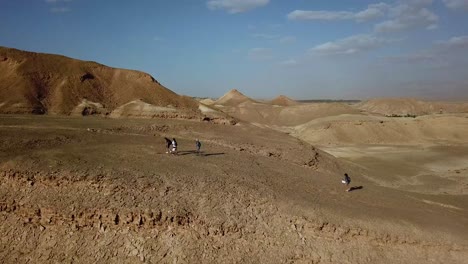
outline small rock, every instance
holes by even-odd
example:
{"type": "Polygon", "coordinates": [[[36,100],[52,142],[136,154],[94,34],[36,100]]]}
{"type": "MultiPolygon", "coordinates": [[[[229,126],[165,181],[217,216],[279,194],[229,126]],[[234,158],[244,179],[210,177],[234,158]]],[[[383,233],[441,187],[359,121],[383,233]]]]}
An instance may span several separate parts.
{"type": "Polygon", "coordinates": [[[138,255],[139,251],[138,253],[138,249],[134,248],[130,253],[130,256],[134,256],[138,255]]]}

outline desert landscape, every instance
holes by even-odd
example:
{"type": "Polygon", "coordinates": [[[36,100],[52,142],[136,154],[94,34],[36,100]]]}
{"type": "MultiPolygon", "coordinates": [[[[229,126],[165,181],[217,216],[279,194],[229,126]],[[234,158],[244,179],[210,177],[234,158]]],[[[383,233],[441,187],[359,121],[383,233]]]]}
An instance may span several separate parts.
{"type": "Polygon", "coordinates": [[[0,247],[0,262],[5,263],[466,263],[468,253],[468,102],[425,101],[407,98],[384,98],[355,102],[305,102],[282,95],[270,100],[256,100],[235,89],[218,98],[193,98],[176,94],[148,74],[55,55],[30,52],[0,47],[0,247]],[[164,137],[176,138],[179,144],[177,155],[167,154],[164,137]],[[350,187],[341,183],[344,172],[351,177],[350,187]],[[201,153],[195,153],[195,138],[202,142],[201,153]]]}

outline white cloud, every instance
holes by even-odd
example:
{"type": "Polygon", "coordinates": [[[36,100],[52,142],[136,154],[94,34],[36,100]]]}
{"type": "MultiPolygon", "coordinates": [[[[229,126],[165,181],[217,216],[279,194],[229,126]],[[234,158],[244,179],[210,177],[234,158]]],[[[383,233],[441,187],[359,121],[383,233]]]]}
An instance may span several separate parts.
{"type": "Polygon", "coordinates": [[[468,0],[443,0],[444,4],[449,8],[454,9],[461,9],[468,10],[468,0]]]}
{"type": "Polygon", "coordinates": [[[428,49],[417,52],[411,54],[407,54],[394,56],[388,56],[383,58],[387,61],[394,63],[422,64],[426,64],[430,66],[435,66],[439,67],[444,66],[446,67],[451,65],[455,59],[462,59],[466,58],[463,56],[468,48],[468,36],[457,36],[443,41],[439,41],[435,43],[428,49]]]}
{"type": "Polygon", "coordinates": [[[65,13],[71,11],[71,9],[67,7],[53,7],[55,8],[51,8],[50,11],[53,13],[65,13]]]}
{"type": "Polygon", "coordinates": [[[403,0],[405,1],[400,1],[400,3],[406,3],[413,6],[426,6],[430,5],[435,1],[433,0],[403,0]]]}
{"type": "Polygon", "coordinates": [[[468,36],[459,36],[457,37],[453,37],[445,41],[442,41],[438,42],[439,46],[442,48],[444,48],[450,50],[455,49],[459,49],[468,48],[468,36]]]}
{"type": "Polygon", "coordinates": [[[407,63],[411,64],[426,63],[435,61],[436,57],[432,54],[428,53],[419,53],[417,54],[411,54],[403,55],[391,56],[385,57],[386,60],[390,62],[399,63],[403,63],[407,64],[407,63]]]}
{"type": "Polygon", "coordinates": [[[380,33],[401,31],[406,30],[418,28],[425,28],[429,30],[437,28],[437,24],[440,18],[426,7],[431,5],[433,1],[431,0],[408,0],[404,2],[400,2],[395,6],[390,8],[389,14],[390,19],[375,25],[375,31],[380,33]]]}
{"type": "Polygon", "coordinates": [[[256,34],[252,34],[252,37],[268,40],[273,40],[277,41],[282,44],[291,44],[296,42],[296,37],[292,36],[284,36],[272,34],[258,33],[254,33],[256,34]]]}
{"type": "Polygon", "coordinates": [[[50,12],[55,13],[62,13],[69,12],[72,10],[68,7],[62,7],[55,5],[57,4],[64,3],[68,3],[72,1],[73,0],[45,0],[46,3],[51,5],[52,6],[54,7],[50,8],[50,12]]]}
{"type": "Polygon", "coordinates": [[[251,35],[256,38],[267,39],[276,39],[280,37],[279,35],[266,34],[262,33],[256,33],[251,35]]]}
{"type": "Polygon", "coordinates": [[[297,37],[291,36],[284,36],[279,39],[279,42],[282,44],[290,44],[295,43],[297,39],[295,38],[297,37]]]}
{"type": "MultiPolygon", "coordinates": [[[[427,8],[432,5],[433,0],[400,0],[395,4],[391,5],[384,3],[371,4],[364,10],[358,12],[342,11],[315,11],[295,10],[287,15],[288,19],[293,20],[321,20],[328,21],[349,20],[353,20],[357,22],[362,22],[384,17],[388,19],[375,25],[375,32],[392,32],[418,28],[425,28],[429,30],[436,29],[439,19],[437,15],[427,8]]],[[[462,0],[443,0],[446,1],[462,1],[462,0]]],[[[464,2],[468,2],[468,0],[463,0],[464,2]]]]}
{"type": "Polygon", "coordinates": [[[281,28],[285,25],[278,23],[273,23],[275,24],[271,24],[268,26],[272,29],[276,30],[281,28]]]}
{"type": "Polygon", "coordinates": [[[280,65],[287,66],[294,66],[298,65],[298,62],[294,59],[289,59],[284,61],[283,61],[279,63],[280,65]]]}
{"type": "Polygon", "coordinates": [[[370,35],[355,35],[349,37],[332,42],[329,42],[318,45],[309,50],[310,53],[315,54],[331,55],[346,54],[355,54],[377,48],[382,46],[389,42],[388,40],[370,35]]]}
{"type": "Polygon", "coordinates": [[[311,11],[299,10],[295,10],[288,14],[288,19],[293,20],[341,20],[352,19],[353,17],[353,13],[345,11],[311,11]]]}
{"type": "Polygon", "coordinates": [[[439,28],[438,24],[433,24],[428,26],[425,28],[428,30],[434,30],[439,28]]]}
{"type": "Polygon", "coordinates": [[[232,14],[244,12],[260,7],[264,6],[268,4],[270,0],[209,0],[206,4],[209,9],[214,10],[219,9],[223,9],[232,14]]]}
{"type": "Polygon", "coordinates": [[[388,10],[389,7],[390,6],[384,3],[377,3],[379,4],[375,4],[369,5],[367,9],[362,11],[355,14],[355,19],[358,21],[365,21],[375,19],[384,16],[385,12],[388,10]]]}
{"type": "Polygon", "coordinates": [[[387,4],[383,3],[369,5],[366,9],[359,12],[341,11],[313,11],[297,10],[293,11],[287,15],[288,19],[293,20],[326,20],[330,21],[335,20],[354,20],[359,22],[366,21],[374,19],[381,17],[385,15],[384,11],[390,7],[387,4]]]}
{"type": "Polygon", "coordinates": [[[268,60],[273,58],[272,51],[271,49],[265,48],[253,48],[248,51],[248,58],[252,60],[259,61],[268,60]]]}

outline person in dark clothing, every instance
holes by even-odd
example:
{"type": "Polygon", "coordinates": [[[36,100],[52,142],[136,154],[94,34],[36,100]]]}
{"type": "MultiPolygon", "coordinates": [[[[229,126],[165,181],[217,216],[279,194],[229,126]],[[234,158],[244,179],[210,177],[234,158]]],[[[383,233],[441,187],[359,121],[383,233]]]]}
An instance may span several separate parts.
{"type": "MultiPolygon", "coordinates": [[[[351,182],[351,178],[349,177],[347,173],[345,173],[342,182],[344,184],[347,186],[349,186],[350,182],[351,182]]],[[[346,191],[348,192],[352,189],[350,188],[349,187],[346,191]]]]}
{"type": "Polygon", "coordinates": [[[171,146],[172,142],[169,138],[165,137],[166,143],[166,151],[167,149],[166,153],[170,153],[171,146]]]}
{"type": "Polygon", "coordinates": [[[197,140],[196,138],[196,141],[195,142],[197,155],[200,153],[201,143],[198,138],[197,140]]]}

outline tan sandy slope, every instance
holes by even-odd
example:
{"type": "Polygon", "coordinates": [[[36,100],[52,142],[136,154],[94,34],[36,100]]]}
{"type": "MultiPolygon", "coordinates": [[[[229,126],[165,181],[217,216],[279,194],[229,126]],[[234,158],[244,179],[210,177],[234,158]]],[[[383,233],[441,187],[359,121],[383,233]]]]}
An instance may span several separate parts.
{"type": "Polygon", "coordinates": [[[312,144],[325,146],[330,145],[376,144],[405,145],[430,144],[455,144],[468,143],[468,115],[464,114],[448,114],[446,115],[429,115],[413,118],[394,118],[378,116],[350,115],[342,115],[329,117],[319,118],[298,126],[294,128],[293,135],[306,141],[312,144]]]}
{"type": "MultiPolygon", "coordinates": [[[[278,104],[273,104],[248,101],[242,101],[237,104],[218,105],[218,109],[245,122],[288,132],[295,136],[312,144],[321,146],[338,145],[369,144],[413,145],[420,144],[458,144],[468,142],[468,120],[465,113],[467,109],[468,103],[435,102],[401,98],[397,99],[376,99],[356,104],[349,104],[337,102],[331,103],[305,103],[287,106],[278,104]]],[[[286,101],[285,97],[279,96],[280,101],[286,101]]]]}
{"type": "Polygon", "coordinates": [[[212,105],[216,102],[214,100],[210,98],[205,98],[207,99],[203,99],[199,101],[201,103],[207,105],[212,105]]]}
{"type": "Polygon", "coordinates": [[[468,112],[468,103],[445,102],[433,101],[424,101],[411,98],[381,98],[377,99],[372,99],[361,103],[357,105],[359,108],[368,112],[377,113],[385,115],[422,115],[435,114],[468,112]]]}
{"type": "Polygon", "coordinates": [[[227,93],[214,102],[215,105],[231,106],[235,106],[241,103],[248,102],[254,102],[254,100],[246,96],[237,90],[236,89],[232,89],[227,93]]]}
{"type": "Polygon", "coordinates": [[[183,120],[145,119],[116,119],[10,115],[0,118],[0,249],[0,263],[299,263],[464,263],[468,256],[468,215],[467,186],[448,186],[459,190],[446,194],[437,180],[426,176],[412,188],[399,189],[400,180],[389,175],[383,180],[380,175],[339,160],[304,142],[279,132],[242,123],[235,127],[183,120]],[[174,156],[165,153],[164,136],[178,138],[180,155],[174,156]],[[344,171],[352,175],[352,186],[364,187],[348,194],[340,181],[344,171]],[[201,156],[195,154],[194,138],[200,138],[203,143],[201,156]],[[422,189],[432,182],[440,187],[428,193],[422,189]]]}
{"type": "Polygon", "coordinates": [[[95,104],[100,104],[108,113],[123,105],[136,100],[140,100],[145,103],[161,107],[173,107],[190,111],[197,111],[199,104],[190,98],[178,95],[163,86],[150,75],[142,72],[130,70],[112,68],[93,62],[82,61],[57,55],[28,52],[8,48],[0,47],[0,113],[34,113],[67,114],[81,112],[75,108],[81,105],[83,111],[93,112],[95,104]],[[91,111],[84,109],[91,106],[91,111]]]}
{"type": "Polygon", "coordinates": [[[303,104],[288,106],[273,105],[265,103],[244,102],[235,106],[228,106],[220,107],[221,110],[241,120],[251,123],[270,126],[294,126],[306,123],[314,119],[329,116],[344,114],[358,114],[360,111],[345,104],[333,103],[325,103],[303,104]]]}
{"type": "Polygon", "coordinates": [[[290,106],[299,104],[298,102],[284,95],[281,95],[277,97],[270,101],[269,102],[270,104],[284,106],[290,106]]]}
{"type": "Polygon", "coordinates": [[[451,103],[419,101],[412,99],[373,100],[359,104],[327,103],[304,103],[300,105],[283,107],[257,103],[242,103],[235,106],[227,106],[218,108],[233,116],[261,127],[267,127],[281,131],[303,140],[331,154],[368,170],[369,179],[377,185],[402,190],[432,194],[449,194],[458,195],[468,193],[468,179],[466,175],[468,168],[468,115],[464,111],[465,103],[451,103]],[[363,107],[372,103],[376,113],[368,112],[363,107]],[[436,106],[445,110],[434,113],[436,106]]]}

